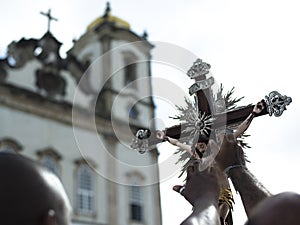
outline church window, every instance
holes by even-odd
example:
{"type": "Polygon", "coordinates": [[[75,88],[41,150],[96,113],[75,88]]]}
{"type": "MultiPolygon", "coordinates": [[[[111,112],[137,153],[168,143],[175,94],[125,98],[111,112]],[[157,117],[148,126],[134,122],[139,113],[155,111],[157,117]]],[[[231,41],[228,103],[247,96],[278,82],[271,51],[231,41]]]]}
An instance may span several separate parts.
{"type": "Polygon", "coordinates": [[[132,119],[137,119],[138,117],[139,112],[138,111],[136,107],[137,106],[132,106],[129,111],[129,118],[132,119]]]}
{"type": "Polygon", "coordinates": [[[41,161],[42,166],[43,166],[53,173],[57,175],[59,177],[60,172],[56,161],[53,157],[49,156],[44,156],[41,161]]]}
{"type": "Polygon", "coordinates": [[[143,221],[143,203],[142,192],[142,188],[139,186],[131,186],[130,189],[130,216],[131,220],[141,222],[143,221]]]}
{"type": "Polygon", "coordinates": [[[8,56],[7,60],[9,65],[13,67],[16,66],[17,63],[16,62],[15,58],[12,56],[8,56]]]}
{"type": "Polygon", "coordinates": [[[144,211],[144,190],[142,186],[143,176],[138,172],[133,172],[126,175],[129,177],[129,183],[132,185],[128,186],[128,190],[129,198],[128,196],[129,203],[129,219],[134,222],[143,223],[145,218],[144,211]]]}
{"type": "Polygon", "coordinates": [[[136,80],[136,64],[129,64],[131,65],[127,65],[125,68],[125,85],[127,85],[136,80]]]}
{"type": "Polygon", "coordinates": [[[94,196],[95,198],[94,189],[94,176],[92,171],[88,165],[86,164],[81,164],[78,169],[77,172],[77,207],[78,213],[85,214],[90,214],[94,213],[94,208],[95,210],[94,203],[94,196]]]}
{"type": "MultiPolygon", "coordinates": [[[[131,53],[127,52],[124,55],[124,65],[125,63],[124,72],[124,85],[128,85],[132,82],[134,82],[137,78],[137,71],[136,56],[131,53]]],[[[135,87],[134,83],[133,84],[134,86],[132,87],[135,87]]]]}
{"type": "Polygon", "coordinates": [[[43,50],[39,45],[34,51],[34,55],[37,56],[41,55],[43,51],[43,50]]]}
{"type": "Polygon", "coordinates": [[[54,149],[50,147],[47,147],[47,148],[37,151],[37,155],[39,156],[39,161],[41,165],[57,176],[60,177],[61,172],[60,169],[59,162],[61,159],[62,158],[60,154],[54,149]]]}
{"type": "Polygon", "coordinates": [[[13,147],[9,146],[2,146],[0,150],[2,151],[0,152],[12,153],[16,153],[15,149],[13,147]]]}
{"type": "Polygon", "coordinates": [[[9,138],[4,138],[0,140],[0,152],[13,153],[17,153],[22,150],[22,146],[20,144],[13,140],[9,138]]]}

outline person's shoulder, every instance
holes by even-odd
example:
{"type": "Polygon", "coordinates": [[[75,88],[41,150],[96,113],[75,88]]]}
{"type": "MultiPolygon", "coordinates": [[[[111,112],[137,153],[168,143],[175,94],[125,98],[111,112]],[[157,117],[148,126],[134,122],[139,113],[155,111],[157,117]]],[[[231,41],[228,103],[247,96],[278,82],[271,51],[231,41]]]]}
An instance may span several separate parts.
{"type": "Polygon", "coordinates": [[[278,202],[282,204],[288,204],[286,205],[294,204],[295,207],[299,207],[299,211],[300,209],[300,194],[293,192],[284,192],[277,194],[269,198],[274,198],[274,201],[278,202]]]}
{"type": "Polygon", "coordinates": [[[300,194],[293,192],[284,192],[277,194],[267,198],[257,205],[254,210],[249,217],[249,221],[247,225],[253,224],[280,225],[285,224],[294,225],[298,225],[300,220],[300,194]],[[262,221],[267,221],[267,223],[262,223],[262,221]]]}

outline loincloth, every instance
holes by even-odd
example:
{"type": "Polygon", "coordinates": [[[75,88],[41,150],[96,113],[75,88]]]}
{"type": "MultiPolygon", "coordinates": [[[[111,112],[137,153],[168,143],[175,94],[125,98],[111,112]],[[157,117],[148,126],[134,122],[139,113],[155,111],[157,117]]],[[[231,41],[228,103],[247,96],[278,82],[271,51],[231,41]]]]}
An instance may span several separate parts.
{"type": "Polygon", "coordinates": [[[222,188],[221,192],[220,193],[219,200],[219,204],[226,203],[230,208],[232,211],[233,207],[234,201],[232,192],[230,188],[222,188]]]}

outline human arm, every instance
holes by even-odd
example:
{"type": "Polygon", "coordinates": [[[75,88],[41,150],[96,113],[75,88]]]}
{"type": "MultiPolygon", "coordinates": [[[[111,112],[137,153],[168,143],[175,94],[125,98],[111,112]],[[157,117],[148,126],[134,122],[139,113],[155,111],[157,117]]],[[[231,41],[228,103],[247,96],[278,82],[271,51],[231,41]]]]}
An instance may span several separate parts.
{"type": "Polygon", "coordinates": [[[254,107],[252,112],[251,113],[238,127],[234,133],[234,137],[237,138],[243,134],[249,127],[251,123],[255,116],[256,116],[261,113],[265,106],[264,105],[264,100],[258,102],[254,107]]]}
{"type": "Polygon", "coordinates": [[[257,179],[246,167],[236,167],[234,168],[233,168],[228,171],[228,175],[231,180],[234,187],[239,193],[241,197],[247,216],[249,216],[253,211],[258,204],[267,198],[271,196],[271,194],[257,179]]]}
{"type": "Polygon", "coordinates": [[[205,199],[197,201],[195,203],[193,211],[181,224],[182,225],[199,225],[203,224],[216,225],[221,225],[218,210],[218,201],[215,200],[213,196],[211,196],[207,195],[205,199]]]}
{"type": "Polygon", "coordinates": [[[199,162],[195,161],[193,165],[188,167],[187,172],[187,179],[185,187],[178,185],[174,186],[173,189],[178,192],[186,198],[193,206],[193,211],[180,225],[197,225],[201,224],[220,225],[220,220],[218,210],[218,201],[220,190],[217,175],[215,169],[210,167],[204,171],[200,171],[200,167],[199,162]]]}
{"type": "Polygon", "coordinates": [[[283,192],[276,195],[271,196],[260,203],[251,214],[248,220],[247,225],[255,225],[259,224],[268,225],[280,225],[284,224],[293,225],[299,225],[300,217],[300,195],[294,192],[283,192]]]}
{"type": "Polygon", "coordinates": [[[246,167],[245,163],[245,159],[243,149],[237,144],[235,139],[232,136],[232,134],[226,134],[223,140],[220,151],[216,158],[216,161],[219,167],[222,171],[226,172],[228,176],[231,180],[235,189],[240,193],[243,204],[247,215],[249,215],[256,205],[264,199],[270,196],[270,192],[266,189],[246,167]]]}

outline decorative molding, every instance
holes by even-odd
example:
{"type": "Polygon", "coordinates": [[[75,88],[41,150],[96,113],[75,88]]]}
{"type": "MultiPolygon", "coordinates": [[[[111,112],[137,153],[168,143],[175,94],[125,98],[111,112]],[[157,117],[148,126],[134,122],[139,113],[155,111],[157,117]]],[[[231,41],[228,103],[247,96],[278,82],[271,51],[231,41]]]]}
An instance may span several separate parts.
{"type": "Polygon", "coordinates": [[[136,151],[137,151],[141,154],[143,154],[149,151],[150,150],[149,143],[149,138],[151,135],[151,131],[148,129],[141,129],[136,132],[135,138],[133,138],[131,142],[130,147],[136,151]]]}
{"type": "Polygon", "coordinates": [[[107,223],[103,223],[93,222],[89,220],[89,221],[74,219],[72,219],[72,224],[77,225],[77,223],[83,225],[108,225],[107,223]]]}
{"type": "Polygon", "coordinates": [[[65,95],[66,83],[65,79],[61,77],[59,71],[51,70],[51,68],[41,69],[36,70],[36,86],[41,90],[47,91],[46,92],[48,96],[51,96],[60,95],[64,96],[65,95]]]}
{"type": "Polygon", "coordinates": [[[268,96],[265,96],[265,101],[267,106],[267,110],[270,116],[271,116],[274,114],[275,117],[277,117],[281,116],[286,109],[286,105],[287,106],[292,102],[292,98],[285,95],[281,95],[280,93],[276,91],[271,91],[268,96]]]}
{"type": "Polygon", "coordinates": [[[127,176],[128,180],[132,180],[136,178],[138,179],[141,184],[146,178],[145,177],[145,176],[138,171],[136,170],[129,172],[126,173],[126,178],[127,176]]]}
{"type": "Polygon", "coordinates": [[[204,80],[198,81],[192,85],[189,89],[189,94],[191,95],[199,91],[200,90],[206,89],[210,87],[214,84],[214,78],[212,77],[209,78],[204,80]]]}
{"type": "Polygon", "coordinates": [[[187,75],[191,78],[193,79],[199,77],[199,76],[203,76],[209,73],[209,69],[211,68],[211,65],[202,61],[202,60],[198,58],[193,64],[193,66],[187,71],[187,75]]]}
{"type": "MultiPolygon", "coordinates": [[[[17,87],[8,84],[0,83],[0,105],[2,105],[21,111],[60,122],[67,125],[74,126],[93,131],[95,126],[95,124],[90,124],[90,119],[92,115],[86,110],[75,106],[69,103],[64,101],[60,101],[60,102],[46,98],[36,93],[17,87]],[[76,120],[73,120],[73,116],[76,116],[76,120]]],[[[112,135],[111,124],[109,120],[102,118],[98,116],[95,116],[97,131],[103,134],[112,135]]],[[[120,120],[120,126],[127,125],[125,123],[122,125],[122,122],[120,120]]]]}
{"type": "Polygon", "coordinates": [[[46,148],[39,150],[36,152],[37,155],[42,158],[44,156],[50,156],[52,157],[57,161],[63,160],[62,159],[61,153],[60,155],[58,151],[51,147],[46,147],[46,148]]]}
{"type": "Polygon", "coordinates": [[[2,138],[0,141],[0,149],[1,149],[6,146],[13,148],[16,153],[17,153],[23,150],[23,147],[18,142],[13,139],[9,138],[2,138]]]}
{"type": "Polygon", "coordinates": [[[91,170],[92,170],[98,166],[96,164],[93,160],[85,158],[80,158],[75,160],[74,159],[74,163],[79,167],[84,164],[89,166],[91,170]]]}

